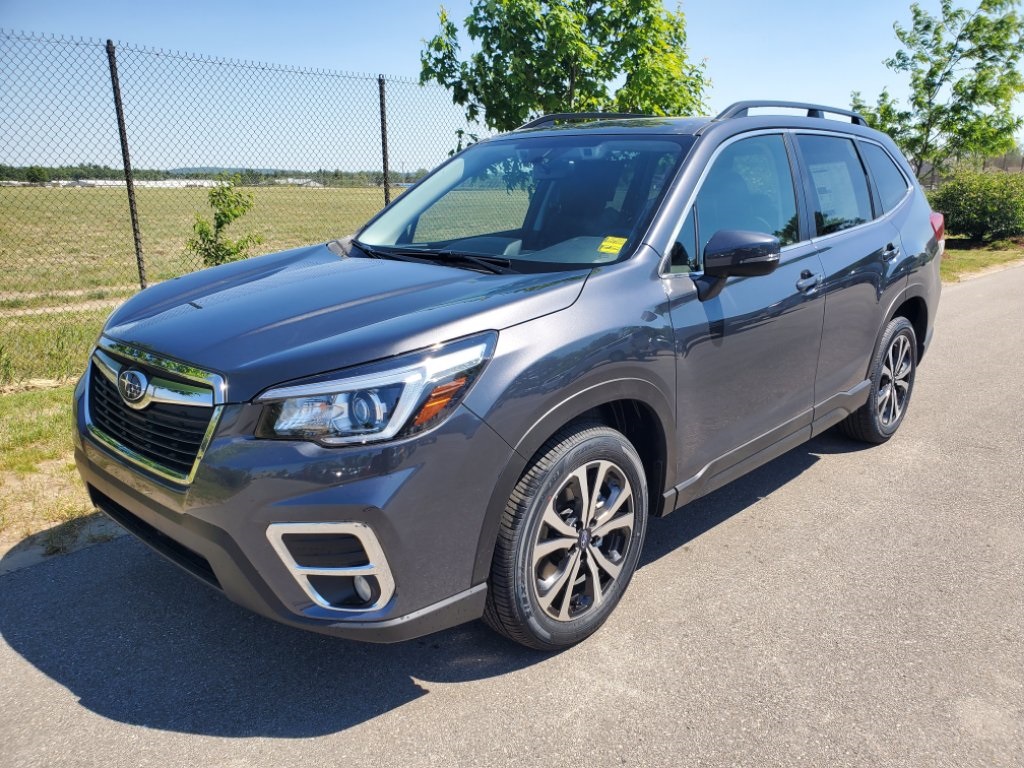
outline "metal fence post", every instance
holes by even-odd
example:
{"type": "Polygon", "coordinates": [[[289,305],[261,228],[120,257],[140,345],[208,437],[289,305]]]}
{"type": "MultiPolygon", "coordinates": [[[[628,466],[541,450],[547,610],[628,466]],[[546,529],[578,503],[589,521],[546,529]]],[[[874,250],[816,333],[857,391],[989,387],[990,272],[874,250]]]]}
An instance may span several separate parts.
{"type": "Polygon", "coordinates": [[[389,204],[391,200],[390,192],[388,147],[387,142],[386,101],[385,91],[386,87],[385,75],[381,74],[378,77],[380,112],[381,138],[384,194],[385,204],[389,204]]]}
{"type": "Polygon", "coordinates": [[[147,282],[137,210],[132,170],[125,121],[115,54],[115,47],[113,41],[108,39],[106,45],[112,86],[118,124],[131,223],[134,241],[140,287],[144,290],[147,286],[147,282]]]}

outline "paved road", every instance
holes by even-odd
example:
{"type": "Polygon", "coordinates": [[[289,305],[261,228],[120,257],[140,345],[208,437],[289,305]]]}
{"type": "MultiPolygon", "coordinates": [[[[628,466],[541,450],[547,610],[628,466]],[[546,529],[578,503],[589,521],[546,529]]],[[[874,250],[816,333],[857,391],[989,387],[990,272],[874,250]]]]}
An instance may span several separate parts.
{"type": "Polygon", "coordinates": [[[399,646],[366,646],[286,629],[237,609],[127,537],[0,577],[0,766],[349,765],[399,766],[618,765],[1024,766],[1024,420],[1020,404],[1024,362],[1024,267],[946,288],[935,343],[920,373],[911,412],[896,440],[865,451],[829,433],[668,519],[653,521],[644,564],[615,616],[597,638],[557,656],[539,656],[503,642],[478,623],[399,646]]]}

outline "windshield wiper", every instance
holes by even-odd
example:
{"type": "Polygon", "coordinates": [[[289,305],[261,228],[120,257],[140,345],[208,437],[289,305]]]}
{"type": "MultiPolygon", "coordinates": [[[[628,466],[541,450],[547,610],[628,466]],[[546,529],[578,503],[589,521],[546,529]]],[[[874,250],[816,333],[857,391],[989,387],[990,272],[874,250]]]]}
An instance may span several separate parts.
{"type": "Polygon", "coordinates": [[[431,261],[441,261],[447,263],[473,265],[493,274],[509,274],[517,272],[511,266],[511,260],[503,257],[478,255],[443,249],[435,250],[417,250],[413,252],[403,252],[403,255],[413,256],[419,259],[431,261]]]}
{"type": "Polygon", "coordinates": [[[372,258],[393,260],[424,264],[441,262],[454,265],[459,264],[472,265],[492,274],[509,274],[517,272],[511,266],[510,259],[493,256],[481,256],[442,249],[436,250],[421,249],[411,250],[393,250],[368,246],[358,241],[353,241],[354,245],[368,256],[372,258]]]}
{"type": "Polygon", "coordinates": [[[390,259],[394,261],[408,261],[415,264],[435,264],[439,262],[452,265],[461,264],[471,265],[493,274],[511,274],[515,272],[511,265],[511,260],[498,256],[479,256],[469,253],[461,253],[457,251],[418,249],[414,251],[393,251],[389,248],[375,248],[363,244],[356,240],[351,244],[373,259],[390,259]]]}
{"type": "Polygon", "coordinates": [[[353,241],[353,244],[361,251],[371,258],[378,259],[392,260],[422,264],[433,263],[430,259],[418,257],[412,254],[383,249],[374,248],[363,244],[358,241],[353,241]]]}

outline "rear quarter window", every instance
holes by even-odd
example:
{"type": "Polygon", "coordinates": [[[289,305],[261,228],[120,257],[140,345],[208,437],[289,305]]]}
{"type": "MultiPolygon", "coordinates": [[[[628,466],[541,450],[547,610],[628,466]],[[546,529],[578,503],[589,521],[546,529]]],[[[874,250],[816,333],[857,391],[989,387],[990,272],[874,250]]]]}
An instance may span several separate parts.
{"type": "Polygon", "coordinates": [[[884,213],[888,213],[899,204],[906,195],[909,188],[908,182],[886,151],[876,144],[861,142],[861,148],[862,154],[877,188],[884,213]]]}

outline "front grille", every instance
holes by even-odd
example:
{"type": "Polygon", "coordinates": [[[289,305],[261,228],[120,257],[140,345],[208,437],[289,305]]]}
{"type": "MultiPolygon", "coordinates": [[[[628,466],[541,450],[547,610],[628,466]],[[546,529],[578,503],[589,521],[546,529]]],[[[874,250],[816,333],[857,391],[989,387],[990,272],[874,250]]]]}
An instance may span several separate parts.
{"type": "Polygon", "coordinates": [[[93,425],[114,440],[143,457],[184,477],[189,475],[201,447],[213,412],[213,408],[153,402],[141,410],[130,409],[123,401],[116,385],[107,378],[96,364],[92,363],[89,393],[89,415],[93,425]]]}

